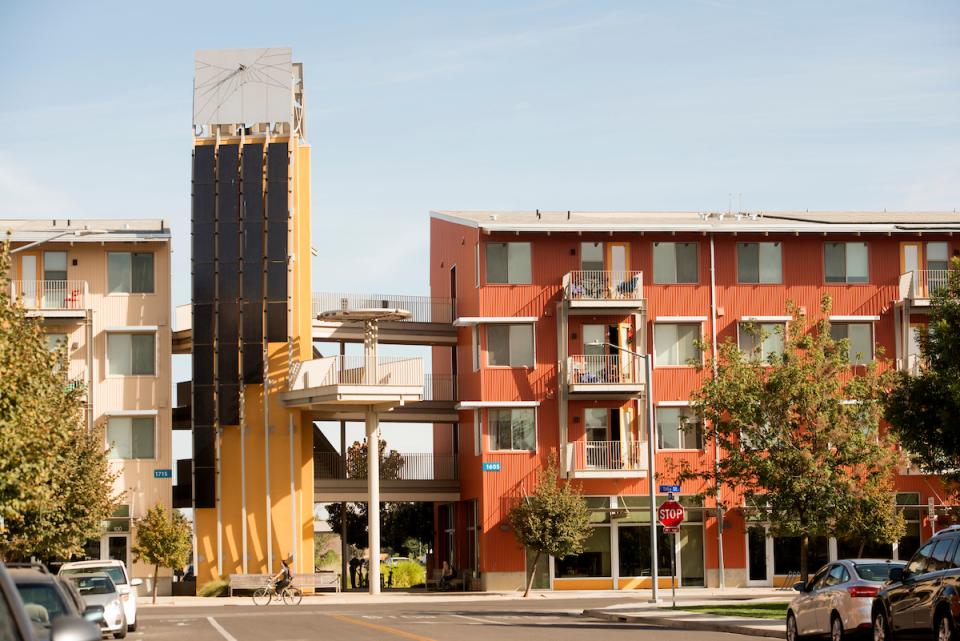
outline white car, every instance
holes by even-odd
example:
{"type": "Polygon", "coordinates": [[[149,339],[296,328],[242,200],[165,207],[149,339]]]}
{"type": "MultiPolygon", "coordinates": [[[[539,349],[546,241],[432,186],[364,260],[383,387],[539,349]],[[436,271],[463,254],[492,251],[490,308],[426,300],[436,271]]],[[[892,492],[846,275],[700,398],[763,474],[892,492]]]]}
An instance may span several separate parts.
{"type": "Polygon", "coordinates": [[[84,574],[66,574],[66,580],[71,582],[78,590],[86,605],[98,605],[104,607],[104,612],[101,626],[107,634],[111,634],[117,639],[124,639],[127,634],[127,627],[124,609],[118,589],[108,575],[101,572],[84,574]]]}
{"type": "Polygon", "coordinates": [[[109,576],[119,592],[127,624],[127,631],[135,631],[137,627],[136,613],[137,609],[137,587],[143,583],[141,579],[136,578],[130,579],[124,563],[116,560],[93,560],[87,561],[66,563],[60,568],[58,576],[68,577],[72,575],[102,572],[109,576]]]}

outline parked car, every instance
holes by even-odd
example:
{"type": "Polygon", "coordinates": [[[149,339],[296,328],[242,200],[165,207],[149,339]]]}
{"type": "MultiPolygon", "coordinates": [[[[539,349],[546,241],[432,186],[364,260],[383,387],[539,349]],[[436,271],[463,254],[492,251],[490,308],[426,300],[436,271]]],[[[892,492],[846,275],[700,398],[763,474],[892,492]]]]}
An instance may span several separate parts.
{"type": "Polygon", "coordinates": [[[103,617],[100,624],[103,630],[117,639],[125,638],[127,634],[127,625],[124,611],[118,589],[107,574],[98,571],[98,573],[76,574],[68,574],[66,580],[78,589],[80,595],[88,605],[98,605],[103,607],[103,617]]]}
{"type": "Polygon", "coordinates": [[[72,575],[83,574],[94,572],[107,574],[117,588],[123,608],[128,631],[135,631],[137,627],[136,613],[137,609],[137,587],[143,584],[142,580],[137,578],[131,579],[123,562],[115,560],[94,560],[66,563],[59,569],[59,576],[68,577],[72,575]]]}
{"type": "Polygon", "coordinates": [[[917,551],[905,567],[891,573],[890,582],[879,593],[873,603],[872,614],[875,641],[886,641],[897,638],[935,638],[939,641],[952,641],[960,638],[960,575],[960,528],[953,526],[936,534],[917,551]]]}
{"type": "Polygon", "coordinates": [[[96,605],[83,612],[79,611],[73,598],[57,578],[47,572],[44,566],[37,564],[25,564],[21,566],[2,570],[4,580],[12,584],[18,597],[20,607],[32,625],[32,636],[23,636],[24,639],[32,639],[56,641],[60,639],[68,639],[72,641],[99,641],[101,637],[100,627],[84,619],[83,614],[96,613],[98,617],[103,609],[96,605]]]}
{"type": "Polygon", "coordinates": [[[852,559],[835,561],[824,566],[805,584],[801,582],[793,586],[800,594],[789,603],[786,620],[787,641],[795,641],[805,636],[828,635],[832,641],[841,641],[848,632],[868,630],[871,626],[872,601],[894,570],[904,567],[904,562],[878,559],[852,559]]]}

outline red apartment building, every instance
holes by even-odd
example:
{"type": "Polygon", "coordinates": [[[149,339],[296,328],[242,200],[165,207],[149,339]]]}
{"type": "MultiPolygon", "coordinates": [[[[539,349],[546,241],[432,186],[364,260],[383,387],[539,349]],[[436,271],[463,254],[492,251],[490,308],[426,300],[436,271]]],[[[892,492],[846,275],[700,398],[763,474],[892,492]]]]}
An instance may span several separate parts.
{"type": "MultiPolygon", "coordinates": [[[[768,331],[787,321],[786,302],[795,301],[812,321],[818,318],[821,294],[831,294],[834,335],[850,339],[852,364],[868,361],[881,352],[889,366],[912,370],[918,356],[913,330],[925,323],[930,290],[945,281],[949,258],[960,253],[960,216],[953,213],[801,212],[726,214],[687,212],[440,212],[431,213],[431,295],[456,300],[457,348],[434,348],[433,373],[457,376],[459,425],[436,434],[453,434],[456,444],[437,442],[436,450],[453,447],[460,457],[460,501],[438,506],[438,557],[451,560],[456,567],[476,569],[482,589],[513,589],[523,584],[528,559],[507,525],[507,513],[518,497],[532,489],[537,471],[555,454],[564,476],[580,483],[592,510],[593,532],[582,555],[541,562],[534,585],[556,589],[626,589],[650,586],[646,395],[653,400],[657,470],[665,470],[669,458],[710,467],[716,452],[703,449],[701,429],[678,429],[702,376],[687,361],[698,357],[697,340],[732,340],[753,348],[754,335],[740,330],[743,322],[759,323],[768,331]],[[652,390],[644,390],[644,361],[631,352],[652,356],[652,390]]],[[[681,586],[718,586],[722,566],[725,586],[780,585],[799,569],[799,540],[769,537],[761,514],[741,506],[723,514],[721,567],[716,506],[698,505],[692,496],[701,488],[684,485],[680,494],[688,515],[675,547],[661,535],[657,562],[663,578],[674,553],[681,586]]],[[[938,480],[902,469],[896,498],[908,520],[908,533],[897,545],[869,545],[866,553],[905,559],[947,517],[938,480]]],[[[812,563],[856,554],[858,544],[824,539],[811,546],[812,563]]],[[[783,349],[773,331],[762,350],[783,349]]]]}

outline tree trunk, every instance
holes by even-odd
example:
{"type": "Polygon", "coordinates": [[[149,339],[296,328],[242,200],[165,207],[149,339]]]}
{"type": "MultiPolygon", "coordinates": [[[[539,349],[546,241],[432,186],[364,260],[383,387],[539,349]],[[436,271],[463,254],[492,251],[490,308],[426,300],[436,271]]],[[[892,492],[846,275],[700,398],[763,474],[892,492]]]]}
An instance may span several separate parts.
{"type": "Polygon", "coordinates": [[[526,589],[523,595],[524,598],[528,597],[536,574],[538,562],[541,555],[541,552],[538,550],[535,556],[534,562],[531,570],[530,577],[527,584],[526,589]]]}
{"type": "Polygon", "coordinates": [[[805,585],[808,580],[808,574],[809,570],[808,565],[809,536],[807,532],[801,533],[800,570],[801,579],[805,585]]]}
{"type": "Polygon", "coordinates": [[[152,604],[156,604],[157,597],[158,581],[157,582],[159,565],[157,563],[154,568],[153,584],[152,589],[152,604]]]}
{"type": "Polygon", "coordinates": [[[857,558],[863,558],[863,554],[865,546],[866,541],[865,539],[861,539],[861,540],[857,556],[857,558]]]}

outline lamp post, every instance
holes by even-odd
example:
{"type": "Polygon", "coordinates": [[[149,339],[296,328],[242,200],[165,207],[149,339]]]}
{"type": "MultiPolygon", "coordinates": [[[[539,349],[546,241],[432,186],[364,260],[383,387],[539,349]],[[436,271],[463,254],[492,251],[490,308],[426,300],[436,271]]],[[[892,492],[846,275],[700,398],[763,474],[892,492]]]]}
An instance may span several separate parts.
{"type": "Polygon", "coordinates": [[[655,517],[656,509],[655,463],[654,432],[654,415],[652,397],[652,362],[650,354],[642,354],[605,341],[594,341],[586,344],[592,346],[607,346],[640,359],[644,360],[644,387],[648,445],[648,483],[650,507],[650,547],[652,588],[651,603],[659,603],[658,588],[658,579],[657,522],[655,517]]]}

